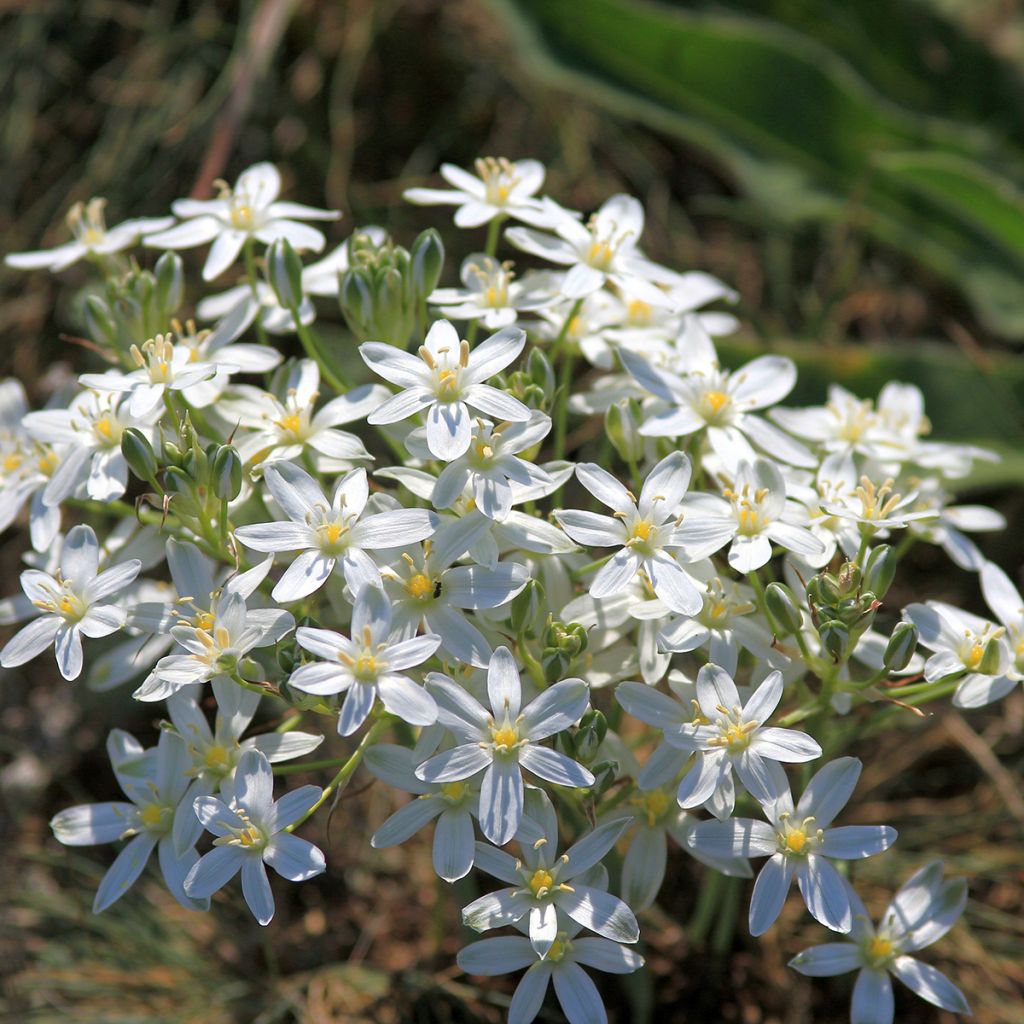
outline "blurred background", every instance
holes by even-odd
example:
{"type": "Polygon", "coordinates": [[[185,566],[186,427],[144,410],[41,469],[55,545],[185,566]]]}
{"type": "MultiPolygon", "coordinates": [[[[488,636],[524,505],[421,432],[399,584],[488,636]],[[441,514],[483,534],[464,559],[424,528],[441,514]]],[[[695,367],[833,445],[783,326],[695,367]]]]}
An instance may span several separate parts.
{"type": "MultiPolygon", "coordinates": [[[[1014,0],[741,0],[644,3],[633,0],[152,0],[3,0],[0,4],[0,247],[6,252],[60,244],[70,203],[106,195],[108,221],[163,214],[176,196],[209,194],[212,181],[266,158],[283,168],[288,198],[344,210],[335,243],[355,226],[382,222],[404,243],[433,223],[453,248],[446,276],[483,239],[448,228],[446,211],[402,206],[403,188],[430,183],[441,160],[467,165],[480,154],[539,158],[550,168],[546,190],[566,205],[589,211],[616,190],[638,195],[649,213],[644,248],[671,267],[711,271],[739,291],[743,332],[720,347],[729,362],[769,348],[793,356],[802,372],[794,403],[821,403],[832,379],[869,398],[890,378],[922,386],[936,437],[981,443],[1004,456],[965,482],[964,498],[998,507],[1012,524],[1005,535],[980,537],[981,547],[1020,583],[1024,543],[1024,47],[1024,8],[1014,0]]],[[[261,931],[230,889],[207,916],[183,912],[148,873],[129,897],[98,918],[88,908],[112,851],[60,849],[46,822],[65,805],[117,797],[101,745],[113,724],[155,741],[153,709],[63,683],[45,658],[0,680],[0,1020],[17,1022],[321,1024],[502,1021],[512,986],[501,980],[483,989],[453,966],[455,951],[468,940],[457,911],[478,889],[471,879],[451,890],[431,875],[428,836],[391,851],[370,852],[367,838],[395,805],[388,791],[360,772],[329,821],[316,821],[306,834],[328,850],[329,872],[316,882],[279,889],[279,916],[261,931]]],[[[972,880],[966,919],[928,957],[964,989],[981,1024],[1019,1024],[1024,1018],[1024,697],[1019,690],[994,709],[965,717],[948,707],[863,740],[864,776],[849,820],[897,824],[900,844],[856,873],[872,911],[915,868],[938,856],[972,880]]],[[[704,874],[675,850],[662,900],[642,917],[647,973],[602,985],[616,1021],[836,1024],[846,1019],[852,977],[808,982],[784,966],[795,951],[826,938],[794,902],[781,925],[760,941],[694,913],[704,874]]],[[[20,377],[38,402],[66,369],[84,369],[90,357],[74,345],[79,267],[59,277],[0,271],[0,373],[20,377]]],[[[890,605],[936,596],[982,612],[976,580],[920,544],[890,605]]],[[[0,539],[3,593],[14,593],[26,538],[14,530],[0,539]]],[[[953,1021],[898,991],[897,1021],[953,1021]]],[[[749,886],[728,895],[745,910],[749,886]]],[[[539,1019],[561,1021],[553,999],[539,1019]]],[[[325,758],[347,748],[331,736],[325,758]]]]}

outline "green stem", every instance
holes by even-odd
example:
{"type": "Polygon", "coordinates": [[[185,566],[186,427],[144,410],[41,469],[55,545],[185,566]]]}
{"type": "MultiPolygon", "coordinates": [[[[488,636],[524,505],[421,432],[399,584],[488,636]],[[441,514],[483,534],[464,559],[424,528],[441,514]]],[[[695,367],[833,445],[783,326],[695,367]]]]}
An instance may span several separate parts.
{"type": "Polygon", "coordinates": [[[342,765],[337,773],[324,789],[321,796],[302,817],[284,830],[291,833],[301,825],[332,797],[334,793],[346,785],[362,761],[366,751],[391,724],[391,716],[385,714],[366,733],[354,752],[342,765]]]}
{"type": "MultiPolygon", "coordinates": [[[[504,215],[499,214],[493,218],[489,225],[484,253],[491,258],[495,258],[500,235],[501,226],[505,219],[504,215]]],[[[479,328],[479,320],[472,320],[465,339],[472,345],[477,335],[479,328]]]]}
{"type": "Polygon", "coordinates": [[[244,259],[248,281],[255,301],[259,311],[256,316],[255,323],[260,344],[266,344],[267,339],[265,330],[261,322],[262,304],[259,289],[259,277],[256,262],[254,246],[254,239],[250,236],[246,241],[243,248],[244,259]]]}
{"type": "Polygon", "coordinates": [[[316,339],[310,327],[301,322],[298,306],[291,306],[289,310],[294,320],[298,337],[307,356],[319,367],[322,378],[340,395],[347,393],[350,389],[349,385],[336,373],[329,367],[321,356],[316,339]]]}
{"type": "Polygon", "coordinates": [[[568,405],[572,384],[572,373],[575,357],[565,344],[570,327],[583,304],[583,298],[575,300],[552,347],[552,360],[561,359],[554,415],[554,459],[564,458],[568,419],[568,405]]]}
{"type": "Polygon", "coordinates": [[[722,891],[726,876],[717,871],[711,870],[706,883],[701,888],[696,906],[687,927],[690,939],[695,943],[703,942],[712,924],[713,919],[719,911],[722,891]]]}

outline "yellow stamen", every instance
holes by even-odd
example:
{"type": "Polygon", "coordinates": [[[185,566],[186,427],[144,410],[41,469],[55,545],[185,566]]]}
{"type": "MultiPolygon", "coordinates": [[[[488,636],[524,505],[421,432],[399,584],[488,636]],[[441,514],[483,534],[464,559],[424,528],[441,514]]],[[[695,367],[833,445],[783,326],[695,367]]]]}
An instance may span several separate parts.
{"type": "Polygon", "coordinates": [[[415,598],[421,600],[426,598],[433,593],[433,585],[431,580],[423,573],[417,573],[408,581],[407,588],[410,595],[415,598]]]}
{"type": "Polygon", "coordinates": [[[552,875],[546,869],[539,869],[534,872],[529,881],[529,887],[535,896],[540,896],[545,892],[550,890],[554,880],[552,875]]]}

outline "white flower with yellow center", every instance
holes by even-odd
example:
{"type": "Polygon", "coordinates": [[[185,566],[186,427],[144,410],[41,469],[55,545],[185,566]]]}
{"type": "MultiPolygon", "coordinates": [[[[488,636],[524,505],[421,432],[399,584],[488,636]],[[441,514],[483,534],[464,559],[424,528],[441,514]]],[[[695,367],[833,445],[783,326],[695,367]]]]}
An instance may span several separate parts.
{"type": "Polygon", "coordinates": [[[796,368],[791,359],[775,355],[761,356],[732,373],[721,368],[715,347],[697,317],[687,316],[677,344],[678,364],[675,370],[657,367],[648,359],[626,348],[619,351],[622,364],[638,385],[664,404],[639,427],[642,435],[656,437],[687,437],[703,430],[710,446],[730,472],[742,461],[754,461],[755,447],[782,461],[807,468],[816,466],[818,462],[806,447],[756,413],[779,402],[789,394],[796,382],[796,368]]]}
{"type": "Polygon", "coordinates": [[[427,760],[415,772],[421,780],[439,783],[468,779],[483,772],[480,796],[480,824],[485,837],[501,846],[514,836],[522,821],[524,796],[522,767],[545,780],[562,786],[583,787],[593,785],[594,777],[588,770],[558,751],[540,746],[539,741],[562,731],[579,720],[589,703],[589,688],[583,679],[566,679],[550,687],[521,709],[521,682],[515,659],[507,648],[499,647],[490,659],[487,679],[490,713],[454,680],[440,673],[430,673],[426,686],[438,705],[438,721],[455,736],[458,745],[427,760]]]}
{"type": "Polygon", "coordinates": [[[106,227],[104,211],[106,200],[102,198],[93,198],[86,203],[76,202],[66,214],[66,223],[73,236],[73,240],[50,250],[8,254],[4,260],[6,265],[18,269],[49,268],[53,273],[62,270],[88,256],[106,256],[120,252],[136,244],[143,235],[163,230],[173,223],[173,217],[131,219],[111,228],[106,227]]]}
{"type": "Polygon", "coordinates": [[[264,475],[266,486],[289,520],[242,526],[235,531],[236,538],[252,550],[264,552],[301,551],[275,586],[271,596],[278,602],[296,601],[317,591],[337,569],[354,593],[364,585],[382,587],[380,568],[367,551],[387,550],[422,540],[435,532],[438,521],[437,514],[425,509],[396,509],[364,516],[370,493],[365,469],[352,470],[340,479],[330,502],[312,477],[293,463],[281,462],[268,467],[264,475]]]}
{"type": "Polygon", "coordinates": [[[613,510],[613,517],[580,510],[561,510],[554,513],[555,519],[576,543],[597,547],[616,546],[620,548],[598,571],[589,588],[590,596],[600,600],[622,592],[641,571],[645,574],[658,598],[673,611],[691,616],[700,610],[703,601],[697,585],[676,559],[675,554],[687,544],[690,535],[680,508],[690,481],[691,466],[688,458],[680,452],[674,452],[659,462],[648,474],[638,500],[608,471],[593,463],[580,463],[576,470],[578,479],[598,500],[613,510]]]}
{"type": "Polygon", "coordinates": [[[634,914],[623,901],[607,892],[607,872],[597,867],[632,821],[624,817],[604,823],[585,835],[560,856],[557,852],[559,844],[558,825],[553,805],[541,789],[529,792],[524,820],[517,837],[521,851],[520,859],[495,848],[480,848],[475,866],[506,883],[510,887],[479,897],[463,909],[463,923],[479,932],[515,923],[528,916],[530,942],[541,958],[547,955],[557,937],[560,912],[578,924],[617,942],[633,943],[639,939],[639,927],[634,914]]]}
{"type": "Polygon", "coordinates": [[[875,928],[864,905],[850,885],[848,889],[854,921],[849,942],[823,944],[809,948],[790,960],[789,966],[808,977],[827,977],[859,970],[852,997],[851,1020],[857,1024],[892,1024],[895,1018],[894,1000],[890,974],[927,1002],[952,1013],[970,1014],[969,1005],[960,990],[940,971],[909,955],[939,940],[950,930],[965,909],[968,894],[966,882],[963,878],[942,881],[943,863],[935,861],[918,870],[898,891],[875,928]]]}
{"type": "Polygon", "coordinates": [[[113,371],[101,374],[83,374],[78,381],[82,386],[102,393],[109,392],[127,394],[127,413],[133,419],[146,416],[158,409],[168,391],[181,391],[201,382],[210,380],[220,371],[231,373],[238,369],[234,366],[218,366],[212,363],[193,361],[192,350],[184,346],[175,346],[172,335],[158,335],[141,345],[131,345],[130,355],[137,368],[127,374],[113,371]]]}
{"type": "Polygon", "coordinates": [[[321,787],[306,785],[294,790],[275,802],[273,798],[273,773],[268,759],[257,750],[249,750],[239,760],[233,778],[222,787],[222,799],[212,796],[198,796],[194,802],[195,810],[206,829],[215,836],[213,849],[198,860],[185,878],[184,887],[189,896],[199,899],[209,898],[241,870],[243,896],[260,925],[267,925],[274,916],[275,906],[265,866],[269,865],[281,876],[291,881],[303,881],[322,873],[326,867],[324,855],[317,847],[287,831],[288,827],[301,820],[321,798],[321,787]]]}
{"type": "Polygon", "coordinates": [[[537,287],[538,282],[531,288],[529,276],[524,282],[515,281],[511,262],[500,262],[493,257],[482,254],[474,254],[464,259],[460,272],[463,288],[443,288],[435,290],[429,297],[429,302],[440,307],[440,313],[454,320],[479,320],[486,329],[494,330],[514,324],[520,312],[533,312],[551,304],[554,298],[550,287],[537,287]]]}
{"type": "Polygon", "coordinates": [[[123,608],[103,602],[135,580],[141,568],[140,560],[130,559],[99,573],[99,545],[92,528],[81,525],[71,529],[65,537],[60,557],[60,568],[55,576],[35,569],[25,570],[20,577],[22,590],[40,614],[12,637],[0,653],[0,665],[10,668],[24,664],[54,644],[58,667],[65,679],[72,680],[80,675],[83,664],[82,636],[93,638],[108,636],[124,626],[126,614],[123,608]]]}
{"type": "Polygon", "coordinates": [[[517,399],[483,382],[503,370],[520,355],[527,337],[522,330],[510,326],[492,335],[473,350],[448,321],[440,320],[433,324],[419,350],[419,358],[391,345],[369,341],[360,346],[360,354],[369,367],[381,377],[405,389],[368,415],[367,422],[377,425],[399,422],[418,413],[425,413],[427,445],[433,456],[446,462],[458,458],[468,450],[472,437],[472,420],[469,407],[500,420],[523,422],[530,419],[530,410],[517,399]]]}
{"type": "Polygon", "coordinates": [[[171,732],[161,732],[157,747],[146,750],[127,732],[115,730],[108,735],[107,749],[118,783],[130,802],[110,802],[76,806],[60,812],[50,822],[55,838],[63,844],[72,846],[95,845],[130,838],[100,882],[92,907],[94,914],[103,911],[128,891],[141,873],[154,849],[159,848],[159,862],[168,889],[178,902],[189,910],[208,910],[208,899],[190,897],[184,890],[184,878],[198,860],[193,841],[180,851],[173,846],[172,823],[189,783],[184,742],[171,732]]]}
{"type": "Polygon", "coordinates": [[[854,860],[869,857],[887,850],[896,841],[896,831],[888,826],[829,826],[849,800],[858,780],[863,765],[857,758],[843,757],[828,763],[812,777],[795,809],[788,785],[773,799],[761,804],[770,823],[749,819],[703,822],[693,831],[693,847],[712,856],[769,857],[755,882],[748,919],[752,936],[762,935],[778,918],[794,877],[809,911],[816,920],[835,931],[850,932],[855,922],[846,884],[828,859],[854,860]]]}
{"type": "Polygon", "coordinates": [[[697,752],[697,759],[680,784],[677,794],[678,804],[685,809],[705,805],[715,816],[723,819],[732,814],[735,804],[734,772],[749,793],[761,802],[770,802],[787,785],[785,774],[778,763],[802,763],[821,757],[821,747],[810,736],[795,730],[765,727],[783,695],[784,685],[781,672],[775,671],[766,676],[744,705],[732,678],[719,666],[709,664],[702,667],[697,677],[697,695],[700,717],[690,730],[665,732],[667,742],[682,749],[697,752]]]}
{"type": "Polygon", "coordinates": [[[172,205],[172,210],[183,222],[147,236],[142,240],[147,246],[164,249],[187,249],[213,241],[203,269],[203,280],[210,281],[217,277],[233,263],[247,242],[253,240],[269,245],[279,239],[285,239],[297,250],[321,251],[326,241],[321,231],[300,222],[304,220],[334,220],[341,216],[339,212],[319,209],[297,203],[277,200],[281,187],[280,174],[271,163],[259,163],[242,172],[233,188],[223,181],[217,183],[220,189],[219,198],[212,200],[178,199],[172,205]]]}
{"type": "Polygon", "coordinates": [[[1024,679],[1024,599],[1007,574],[997,564],[986,562],[981,566],[980,581],[983,595],[988,605],[1005,630],[1005,641],[1011,652],[1013,673],[1024,679]]]}
{"type": "Polygon", "coordinates": [[[518,248],[540,258],[569,268],[561,284],[562,295],[573,300],[584,298],[610,283],[637,299],[658,306],[671,305],[667,293],[651,281],[658,271],[643,255],[638,244],[644,225],[644,207],[633,197],[621,194],[610,197],[586,224],[548,199],[544,208],[550,213],[552,235],[529,228],[511,228],[506,233],[507,240],[518,248]]]}
{"type": "Polygon", "coordinates": [[[455,188],[449,190],[419,187],[407,189],[403,194],[406,201],[419,205],[455,205],[454,224],[461,228],[474,228],[496,219],[507,217],[544,227],[550,222],[542,203],[535,195],[542,185],[545,177],[545,167],[536,160],[511,161],[502,157],[483,157],[474,162],[475,175],[449,163],[441,164],[440,175],[455,188]]]}
{"type": "Polygon", "coordinates": [[[442,641],[441,637],[431,634],[405,639],[393,631],[390,601],[380,588],[366,585],[358,592],[354,603],[350,638],[326,629],[300,627],[295,635],[299,646],[325,660],[297,667],[288,679],[289,686],[313,695],[331,695],[344,692],[345,696],[338,718],[338,733],[344,736],[351,735],[364,723],[378,697],[388,712],[415,726],[432,725],[438,716],[434,699],[404,672],[424,662],[436,652],[442,641]]]}
{"type": "Polygon", "coordinates": [[[924,665],[924,679],[929,682],[961,676],[953,697],[954,706],[970,708],[985,706],[1007,695],[1017,684],[1019,674],[1015,669],[1015,653],[1008,642],[1006,628],[943,602],[930,601],[907,605],[902,615],[918,628],[921,645],[933,652],[924,665]]]}
{"type": "Polygon", "coordinates": [[[67,409],[49,409],[28,413],[23,420],[28,435],[43,444],[54,446],[60,460],[43,491],[43,503],[49,506],[58,506],[84,484],[86,496],[94,500],[106,502],[121,497],[127,486],[128,468],[121,451],[121,438],[126,427],[136,427],[152,440],[153,428],[162,411],[156,407],[143,416],[134,417],[129,413],[127,400],[117,393],[84,391],[75,396],[67,409]]]}

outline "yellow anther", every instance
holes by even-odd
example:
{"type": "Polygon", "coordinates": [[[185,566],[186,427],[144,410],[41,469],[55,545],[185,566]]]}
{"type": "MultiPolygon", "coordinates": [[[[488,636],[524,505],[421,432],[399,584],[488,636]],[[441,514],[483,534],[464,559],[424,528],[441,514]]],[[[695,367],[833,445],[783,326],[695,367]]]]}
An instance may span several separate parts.
{"type": "Polygon", "coordinates": [[[353,671],[357,678],[366,679],[375,679],[379,673],[380,668],[376,658],[370,655],[363,654],[357,659],[354,666],[353,671]]]}
{"type": "Polygon", "coordinates": [[[16,453],[12,453],[4,458],[3,463],[3,469],[7,472],[12,472],[18,469],[23,464],[23,455],[16,453]]]}
{"type": "Polygon", "coordinates": [[[39,471],[48,477],[52,474],[59,464],[59,460],[56,454],[51,451],[40,456],[37,463],[37,467],[39,471]]]}
{"type": "Polygon", "coordinates": [[[299,414],[294,413],[281,418],[276,421],[276,425],[284,432],[292,434],[296,434],[300,432],[302,428],[302,421],[299,414]]]}
{"type": "Polygon", "coordinates": [[[424,573],[418,573],[411,577],[407,584],[407,590],[412,597],[422,600],[433,594],[433,583],[424,573]]]}
{"type": "Polygon", "coordinates": [[[645,520],[641,520],[634,525],[631,532],[631,537],[642,542],[646,542],[650,539],[653,528],[651,523],[645,520]]]}
{"type": "Polygon", "coordinates": [[[344,531],[344,527],[337,523],[326,523],[322,529],[325,541],[329,545],[336,545],[344,531]]]}
{"type": "Polygon", "coordinates": [[[590,245],[587,253],[586,262],[591,266],[600,270],[607,270],[613,260],[614,254],[613,247],[606,242],[595,240],[590,245]]]}
{"type": "Polygon", "coordinates": [[[629,302],[627,310],[627,315],[628,319],[631,324],[643,326],[650,322],[652,311],[652,306],[648,303],[642,300],[634,299],[629,302]]]}
{"type": "Polygon", "coordinates": [[[109,440],[113,438],[115,429],[110,416],[105,415],[96,421],[94,426],[96,433],[109,440]]]}
{"type": "Polygon", "coordinates": [[[431,353],[426,346],[420,346],[418,353],[423,361],[425,362],[430,369],[436,369],[436,362],[431,353]]]}
{"type": "Polygon", "coordinates": [[[550,890],[554,880],[553,876],[546,869],[538,869],[532,875],[528,883],[531,890],[535,896],[539,896],[543,895],[550,890]]]}
{"type": "Polygon", "coordinates": [[[459,354],[459,365],[464,368],[467,367],[469,362],[470,348],[468,340],[463,339],[460,343],[459,354]]]}
{"type": "Polygon", "coordinates": [[[744,506],[737,510],[738,533],[749,536],[754,535],[760,532],[762,528],[762,521],[759,512],[749,506],[744,506]]]}
{"type": "Polygon", "coordinates": [[[195,628],[205,631],[212,630],[215,622],[214,616],[211,612],[201,611],[195,616],[195,628]]]}

